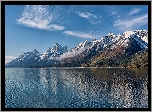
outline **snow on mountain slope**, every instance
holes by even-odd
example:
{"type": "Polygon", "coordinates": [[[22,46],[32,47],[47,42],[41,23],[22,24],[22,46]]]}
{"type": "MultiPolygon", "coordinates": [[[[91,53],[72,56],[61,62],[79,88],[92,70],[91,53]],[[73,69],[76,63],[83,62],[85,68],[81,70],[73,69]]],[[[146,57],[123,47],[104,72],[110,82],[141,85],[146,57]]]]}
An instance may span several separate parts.
{"type": "Polygon", "coordinates": [[[71,50],[71,49],[67,47],[68,46],[63,47],[57,43],[56,43],[53,48],[51,48],[49,47],[48,49],[41,57],[42,60],[47,59],[54,59],[58,57],[60,57],[60,55],[67,52],[71,50]]]}
{"type": "Polygon", "coordinates": [[[117,35],[112,34],[114,33],[110,33],[109,32],[108,37],[112,39],[112,43],[110,44],[112,44],[111,49],[112,49],[118,46],[122,46],[127,47],[132,39],[136,40],[142,49],[147,49],[148,47],[148,34],[147,34],[148,32],[144,30],[137,30],[133,31],[126,31],[121,35],[119,34],[117,35]]]}
{"type": "MultiPolygon", "coordinates": [[[[104,44],[101,40],[99,40],[93,39],[92,41],[84,40],[86,41],[82,42],[79,44],[74,48],[70,51],[69,51],[66,53],[63,54],[58,58],[63,59],[71,57],[74,57],[85,51],[92,50],[90,49],[95,49],[97,51],[103,48],[105,44],[106,43],[107,46],[109,41],[107,41],[107,43],[105,42],[104,44]]],[[[106,41],[106,39],[102,39],[105,41],[106,41]]]]}
{"type": "Polygon", "coordinates": [[[135,34],[139,37],[144,41],[147,43],[148,43],[148,31],[144,30],[134,30],[135,34]]]}
{"type": "Polygon", "coordinates": [[[146,42],[147,44],[148,42],[148,38],[149,37],[146,36],[142,37],[142,40],[146,42]]]}
{"type": "Polygon", "coordinates": [[[40,54],[35,48],[32,52],[35,54],[40,54]]]}
{"type": "MultiPolygon", "coordinates": [[[[137,31],[139,32],[133,31],[126,31],[123,36],[124,37],[126,38],[125,42],[128,46],[128,44],[132,38],[133,39],[136,40],[136,41],[142,49],[147,49],[148,47],[148,42],[147,44],[148,41],[147,42],[143,40],[145,39],[142,38],[141,32],[144,32],[142,31],[137,31]],[[131,39],[130,40],[130,38],[131,38],[131,39]]],[[[144,34],[143,36],[145,36],[144,34]]],[[[146,38],[148,39],[148,37],[146,38]]]]}
{"type": "Polygon", "coordinates": [[[29,60],[35,60],[40,57],[40,56],[39,52],[35,49],[31,52],[25,52],[27,53],[24,52],[17,58],[6,64],[6,66],[12,66],[16,64],[21,66],[26,64],[29,60]]]}

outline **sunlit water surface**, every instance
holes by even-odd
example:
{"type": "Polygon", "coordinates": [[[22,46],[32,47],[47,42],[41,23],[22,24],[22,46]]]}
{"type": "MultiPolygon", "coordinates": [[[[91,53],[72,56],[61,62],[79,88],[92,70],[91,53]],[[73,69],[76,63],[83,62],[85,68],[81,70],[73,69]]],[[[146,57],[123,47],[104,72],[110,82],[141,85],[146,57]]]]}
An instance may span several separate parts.
{"type": "Polygon", "coordinates": [[[148,108],[148,69],[134,69],[112,68],[5,68],[5,107],[8,108],[67,108],[148,108]]]}

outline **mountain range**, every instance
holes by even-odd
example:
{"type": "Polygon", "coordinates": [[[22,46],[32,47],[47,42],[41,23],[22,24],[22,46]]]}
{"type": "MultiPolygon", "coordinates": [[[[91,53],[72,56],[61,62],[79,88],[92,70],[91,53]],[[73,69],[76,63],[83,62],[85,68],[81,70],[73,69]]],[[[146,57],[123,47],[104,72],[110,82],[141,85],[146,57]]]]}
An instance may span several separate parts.
{"type": "Polygon", "coordinates": [[[51,48],[50,47],[42,54],[41,54],[35,49],[31,52],[24,52],[17,58],[13,60],[5,65],[7,67],[135,67],[133,68],[139,67],[137,68],[144,67],[148,67],[148,31],[144,30],[136,30],[132,31],[126,31],[122,34],[116,34],[110,33],[106,36],[103,36],[100,40],[94,39],[91,41],[86,40],[86,41],[79,43],[76,47],[72,48],[67,47],[67,46],[63,47],[57,43],[51,48]]]}

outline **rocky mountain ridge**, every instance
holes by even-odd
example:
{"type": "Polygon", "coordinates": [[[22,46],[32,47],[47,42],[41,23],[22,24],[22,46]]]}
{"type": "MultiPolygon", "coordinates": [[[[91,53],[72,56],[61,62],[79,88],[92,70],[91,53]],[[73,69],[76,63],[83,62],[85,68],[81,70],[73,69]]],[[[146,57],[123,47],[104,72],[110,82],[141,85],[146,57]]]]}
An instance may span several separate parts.
{"type": "MultiPolygon", "coordinates": [[[[42,54],[41,54],[35,49],[31,52],[24,52],[17,58],[6,64],[6,67],[53,67],[51,66],[58,67],[58,66],[65,67],[70,67],[77,66],[75,67],[86,66],[84,67],[91,66],[96,66],[100,67],[104,66],[105,60],[108,64],[109,62],[114,63],[118,62],[118,60],[124,60],[124,59],[129,57],[140,51],[148,49],[148,31],[144,30],[137,30],[133,31],[126,31],[122,34],[120,34],[114,35],[113,33],[109,33],[107,36],[103,36],[100,40],[94,39],[91,41],[85,40],[87,41],[82,42],[79,44],[74,48],[68,48],[67,46],[63,47],[57,43],[51,48],[49,47],[47,51],[42,54]]],[[[111,64],[113,65],[109,64],[106,66],[125,66],[120,63],[120,62],[116,64],[118,65],[111,64]]]]}

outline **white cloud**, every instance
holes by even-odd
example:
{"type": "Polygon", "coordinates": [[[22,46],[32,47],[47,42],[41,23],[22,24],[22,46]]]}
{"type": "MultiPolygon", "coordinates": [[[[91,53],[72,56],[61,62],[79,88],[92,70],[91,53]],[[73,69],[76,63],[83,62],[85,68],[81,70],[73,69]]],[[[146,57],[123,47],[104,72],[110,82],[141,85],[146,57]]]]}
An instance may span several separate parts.
{"type": "Polygon", "coordinates": [[[84,12],[78,12],[79,16],[83,17],[87,19],[93,18],[97,18],[97,16],[88,12],[82,13],[84,12]]]}
{"type": "Polygon", "coordinates": [[[113,16],[117,14],[117,12],[115,11],[111,11],[110,14],[110,16],[113,16]]]}
{"type": "Polygon", "coordinates": [[[10,63],[10,60],[6,60],[5,58],[5,66],[9,61],[10,63]]]}
{"type": "Polygon", "coordinates": [[[81,53],[87,49],[85,48],[80,48],[79,50],[75,50],[71,52],[71,51],[68,52],[61,55],[60,58],[62,59],[76,56],[80,54],[81,53]]]}
{"type": "Polygon", "coordinates": [[[5,58],[13,59],[17,57],[11,56],[5,56],[5,58]]]}
{"type": "Polygon", "coordinates": [[[132,15],[137,13],[140,12],[141,9],[137,8],[135,9],[128,13],[130,14],[128,15],[132,15]]]}
{"type": "Polygon", "coordinates": [[[82,38],[88,38],[92,39],[96,37],[94,36],[93,36],[90,34],[85,33],[83,32],[69,31],[64,31],[63,33],[67,34],[68,35],[76,36],[82,38]]]}
{"type": "Polygon", "coordinates": [[[113,25],[113,26],[118,28],[118,30],[123,31],[136,29],[136,28],[140,27],[140,26],[148,23],[148,14],[144,14],[146,15],[142,15],[142,16],[131,19],[121,20],[116,20],[113,25]]]}
{"type": "Polygon", "coordinates": [[[43,30],[62,30],[66,27],[60,26],[62,25],[53,24],[51,23],[55,20],[55,16],[53,14],[49,13],[49,6],[45,5],[26,5],[24,10],[20,18],[18,19],[17,20],[18,23],[28,27],[35,28],[43,30]]]}
{"type": "Polygon", "coordinates": [[[54,24],[51,24],[49,27],[50,30],[64,30],[65,27],[58,25],[54,24]]]}
{"type": "Polygon", "coordinates": [[[97,20],[103,16],[96,17],[98,16],[88,12],[76,12],[80,15],[78,16],[85,18],[89,20],[91,24],[94,24],[101,23],[101,21],[97,20]]]}

